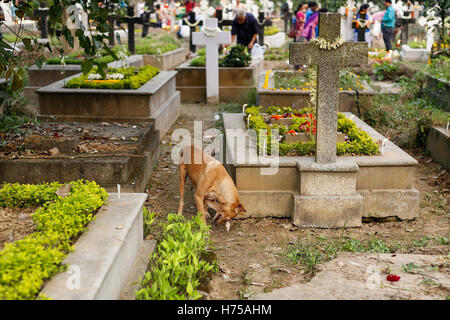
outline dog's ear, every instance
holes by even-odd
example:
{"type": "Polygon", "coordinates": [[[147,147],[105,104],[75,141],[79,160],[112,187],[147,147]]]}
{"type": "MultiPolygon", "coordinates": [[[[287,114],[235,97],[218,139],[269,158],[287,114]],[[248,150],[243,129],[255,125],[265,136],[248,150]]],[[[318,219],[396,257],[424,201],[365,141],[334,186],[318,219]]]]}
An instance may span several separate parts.
{"type": "Polygon", "coordinates": [[[243,214],[247,211],[246,210],[242,205],[240,202],[236,207],[235,210],[236,214],[243,214]]]}

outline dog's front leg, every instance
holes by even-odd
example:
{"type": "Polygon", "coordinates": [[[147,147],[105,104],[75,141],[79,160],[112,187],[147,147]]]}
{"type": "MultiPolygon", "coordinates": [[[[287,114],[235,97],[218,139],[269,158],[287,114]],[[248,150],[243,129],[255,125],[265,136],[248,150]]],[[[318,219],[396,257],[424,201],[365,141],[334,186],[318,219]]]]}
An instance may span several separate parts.
{"type": "Polygon", "coordinates": [[[197,191],[194,196],[195,201],[198,211],[198,212],[202,214],[202,218],[206,225],[205,211],[204,204],[204,195],[200,194],[197,191]]]}
{"type": "Polygon", "coordinates": [[[186,166],[182,161],[179,166],[180,179],[179,180],[179,189],[180,197],[178,209],[178,214],[181,215],[182,215],[182,213],[184,205],[184,193],[186,180],[187,174],[187,170],[186,166]]]}

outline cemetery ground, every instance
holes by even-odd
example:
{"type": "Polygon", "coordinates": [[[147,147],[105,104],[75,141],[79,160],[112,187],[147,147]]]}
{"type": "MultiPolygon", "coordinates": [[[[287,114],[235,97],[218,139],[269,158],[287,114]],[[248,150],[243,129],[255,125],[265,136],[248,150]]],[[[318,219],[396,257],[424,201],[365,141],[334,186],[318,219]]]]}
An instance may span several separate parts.
{"type": "MultiPolygon", "coordinates": [[[[406,149],[420,163],[415,175],[414,184],[421,194],[419,215],[415,220],[401,222],[394,219],[388,219],[372,221],[366,220],[361,228],[343,229],[300,229],[291,224],[291,218],[262,218],[234,219],[229,233],[225,232],[223,225],[215,225],[210,219],[208,223],[212,225],[211,236],[219,264],[219,271],[213,276],[206,299],[245,299],[254,297],[258,293],[269,292],[275,289],[286,287],[299,282],[309,283],[338,257],[336,261],[350,267],[336,272],[332,277],[340,277],[358,280],[354,283],[349,280],[346,286],[365,285],[364,274],[367,270],[352,270],[352,262],[367,259],[367,254],[384,268],[401,268],[401,263],[433,267],[439,270],[440,276],[423,274],[423,284],[399,282],[397,289],[388,290],[391,299],[419,299],[425,297],[442,300],[450,294],[449,284],[443,284],[436,279],[450,276],[448,261],[435,262],[414,260],[412,256],[396,262],[389,262],[389,257],[399,254],[436,255],[447,256],[449,247],[448,208],[449,173],[418,149],[406,149]],[[388,253],[387,258],[372,253],[388,253]],[[357,252],[349,254],[344,251],[357,252]]],[[[176,212],[179,198],[178,184],[179,178],[177,166],[170,159],[170,133],[163,139],[160,158],[149,182],[147,208],[156,213],[156,222],[151,229],[148,239],[158,239],[159,233],[158,222],[164,221],[167,213],[176,212]]],[[[214,115],[224,112],[239,112],[241,105],[225,105],[213,106],[184,104],[182,113],[172,129],[185,128],[193,132],[193,120],[203,120],[203,130],[215,127],[221,128],[221,120],[216,121],[214,115]]],[[[362,298],[362,296],[347,294],[333,296],[327,288],[331,283],[328,278],[323,284],[318,284],[315,293],[308,298],[333,299],[362,298]]],[[[189,217],[197,214],[189,181],[186,188],[184,214],[189,217]]],[[[378,299],[387,297],[374,291],[370,298],[378,299]]],[[[400,271],[401,276],[407,275],[406,271],[400,271]]]]}

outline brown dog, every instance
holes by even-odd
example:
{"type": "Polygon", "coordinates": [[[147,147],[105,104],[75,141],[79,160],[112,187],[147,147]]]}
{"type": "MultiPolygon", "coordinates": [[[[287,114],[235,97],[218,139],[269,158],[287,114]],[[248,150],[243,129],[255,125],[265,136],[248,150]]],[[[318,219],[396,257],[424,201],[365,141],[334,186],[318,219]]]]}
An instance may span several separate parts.
{"type": "Polygon", "coordinates": [[[184,191],[187,175],[189,177],[196,189],[194,196],[196,205],[198,210],[202,215],[203,220],[206,222],[205,216],[209,217],[206,207],[212,208],[216,213],[214,220],[220,223],[225,222],[226,231],[229,231],[230,225],[230,220],[238,214],[242,214],[246,211],[239,200],[238,193],[233,181],[223,166],[219,161],[193,146],[184,147],[179,165],[180,177],[179,187],[180,193],[180,200],[178,210],[178,214],[182,214],[184,203],[184,191]]]}

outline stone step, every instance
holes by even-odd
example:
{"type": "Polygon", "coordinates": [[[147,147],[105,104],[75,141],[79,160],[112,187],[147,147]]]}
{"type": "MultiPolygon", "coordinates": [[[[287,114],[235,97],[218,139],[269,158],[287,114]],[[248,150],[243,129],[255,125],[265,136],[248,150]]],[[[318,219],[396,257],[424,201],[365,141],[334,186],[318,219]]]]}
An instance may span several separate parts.
{"type": "Polygon", "coordinates": [[[43,288],[42,293],[54,300],[118,300],[133,267],[139,250],[143,242],[143,206],[148,194],[137,193],[129,194],[124,193],[120,194],[120,200],[118,194],[112,193],[109,198],[108,203],[102,207],[96,215],[96,219],[89,224],[89,229],[78,240],[75,245],[75,250],[68,255],[63,263],[69,265],[68,271],[54,276],[43,288]]]}

